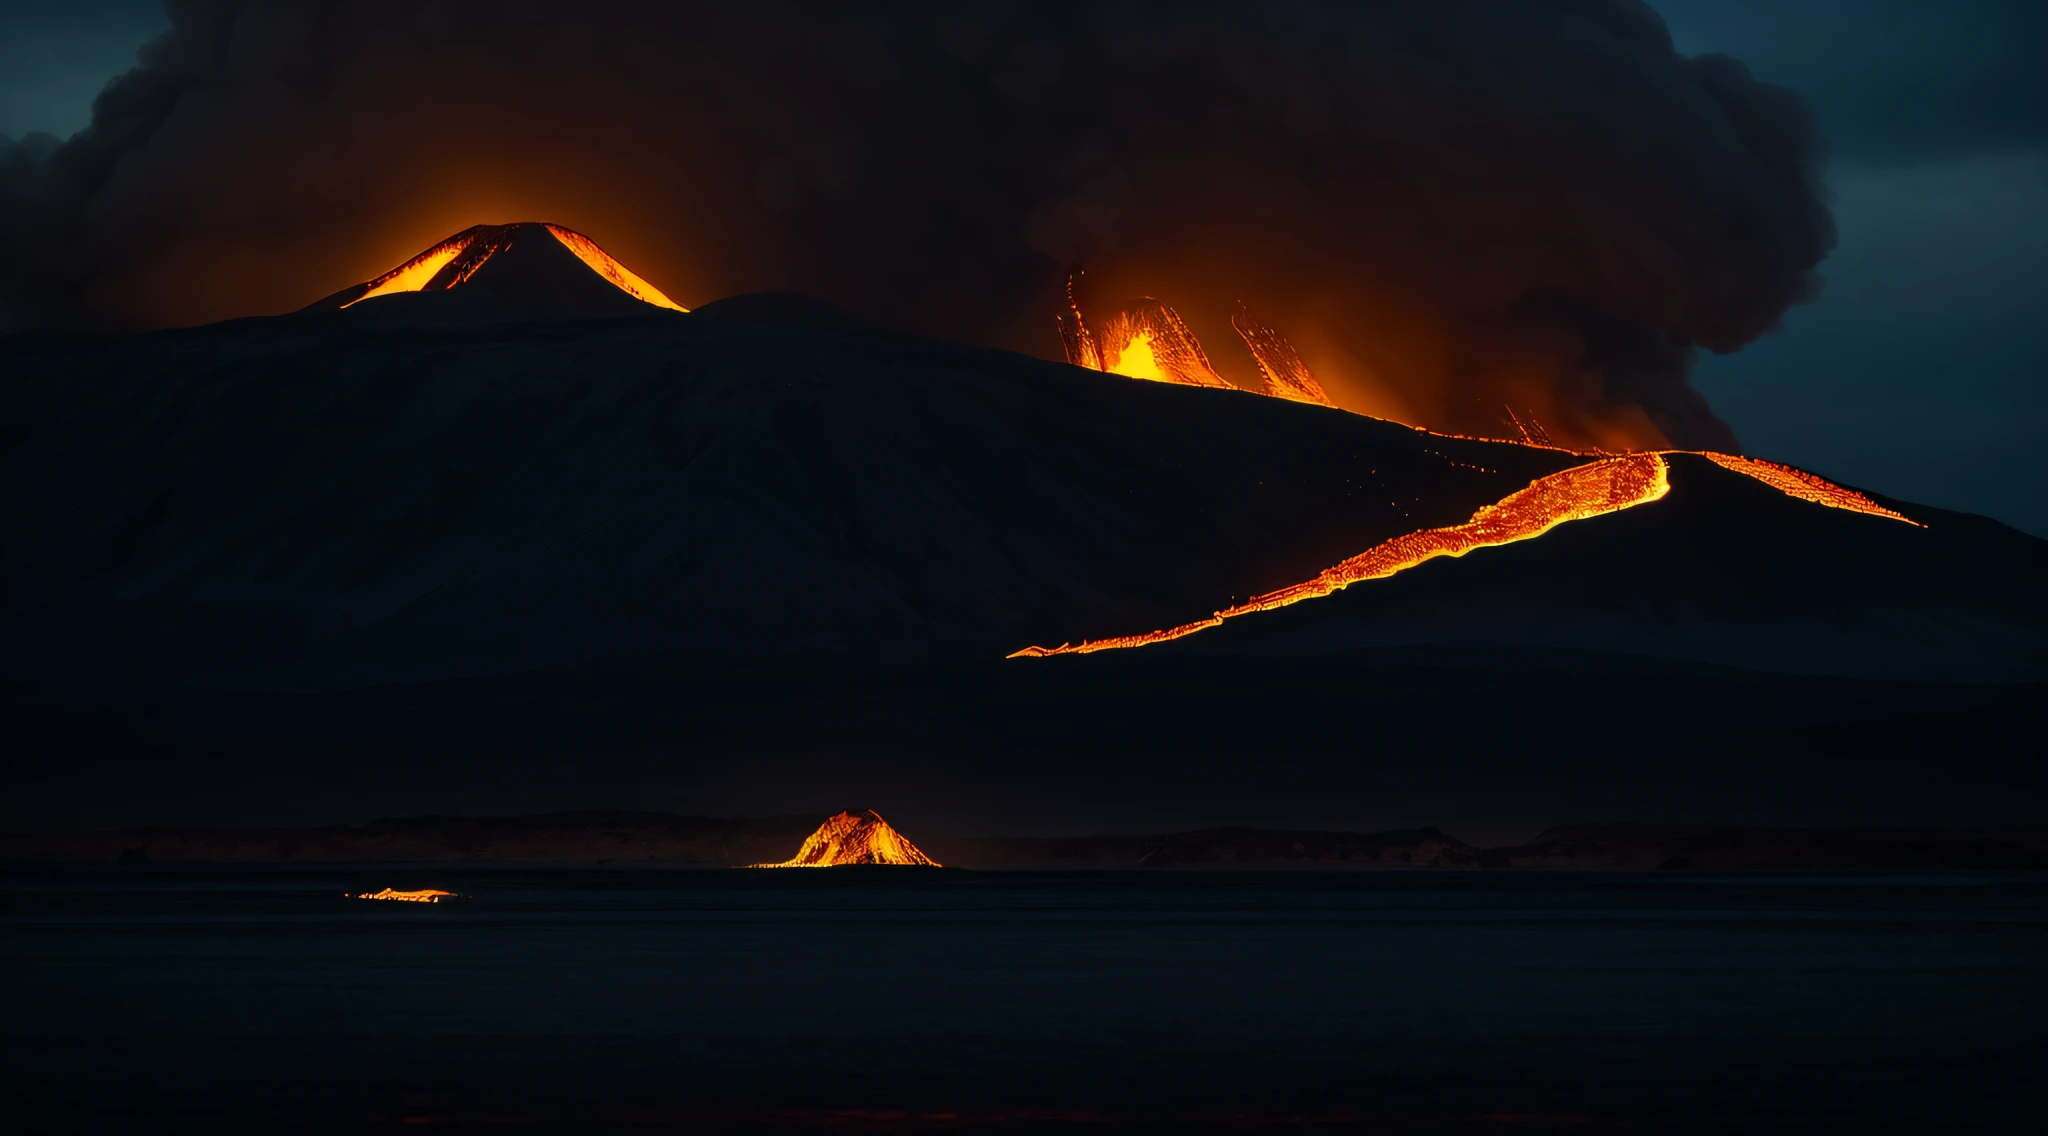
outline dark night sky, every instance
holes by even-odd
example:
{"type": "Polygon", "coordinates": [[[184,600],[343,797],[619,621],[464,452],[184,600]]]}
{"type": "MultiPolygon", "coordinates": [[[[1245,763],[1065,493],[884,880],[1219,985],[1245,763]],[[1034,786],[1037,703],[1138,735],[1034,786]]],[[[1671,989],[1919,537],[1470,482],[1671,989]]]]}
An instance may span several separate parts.
{"type": "MultiPolygon", "coordinates": [[[[1829,178],[1841,240],[1822,269],[1830,282],[1819,302],[1791,311],[1783,331],[1730,356],[1703,358],[1693,380],[1753,453],[1789,461],[1902,498],[1989,514],[2037,534],[2048,534],[2048,393],[2041,382],[2048,373],[2048,291],[2039,284],[2038,266],[2048,260],[2048,82],[2032,55],[2048,37],[2048,6],[2028,0],[1658,0],[1681,52],[1730,54],[1747,62],[1759,78],[1795,88],[1811,102],[1834,150],[1829,178]]],[[[0,2],[0,135],[68,134],[87,124],[91,98],[167,21],[155,2],[0,2]]]]}
{"type": "Polygon", "coordinates": [[[1693,380],[1753,452],[1806,464],[1901,497],[1989,514],[2041,536],[2048,532],[2048,293],[2041,276],[2048,259],[2048,77],[2037,57],[2048,36],[2048,5],[2024,0],[1659,0],[1680,51],[1721,51],[1745,60],[1760,78],[1793,87],[1812,103],[1834,150],[1829,173],[1841,245],[1822,269],[1830,283],[1818,303],[1791,311],[1784,331],[1731,356],[1704,358],[1693,380]]]}

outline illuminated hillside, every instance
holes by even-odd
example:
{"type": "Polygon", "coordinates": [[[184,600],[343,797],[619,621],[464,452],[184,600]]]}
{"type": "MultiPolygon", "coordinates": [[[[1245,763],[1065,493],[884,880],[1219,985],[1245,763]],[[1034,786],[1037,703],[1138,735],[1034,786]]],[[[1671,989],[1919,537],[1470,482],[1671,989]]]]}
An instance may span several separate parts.
{"type": "Polygon", "coordinates": [[[411,293],[445,293],[464,288],[479,280],[504,287],[494,276],[518,276],[513,290],[557,293],[575,290],[584,274],[636,302],[679,312],[688,311],[619,262],[588,237],[560,225],[540,222],[524,222],[500,225],[478,225],[452,235],[388,271],[316,303],[311,309],[348,309],[369,300],[411,293]],[[573,254],[573,258],[546,255],[558,249],[573,254]]]}
{"type": "Polygon", "coordinates": [[[892,827],[876,811],[868,810],[858,815],[844,811],[829,818],[807,838],[794,857],[781,863],[750,865],[759,868],[807,868],[861,865],[940,866],[892,827]]]}

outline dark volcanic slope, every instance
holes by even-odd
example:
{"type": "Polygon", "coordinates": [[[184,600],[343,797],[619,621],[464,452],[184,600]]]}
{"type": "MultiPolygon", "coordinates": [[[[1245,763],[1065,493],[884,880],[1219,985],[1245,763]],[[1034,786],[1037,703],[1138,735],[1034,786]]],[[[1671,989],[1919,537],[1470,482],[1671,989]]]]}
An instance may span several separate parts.
{"type": "Polygon", "coordinates": [[[1777,824],[2039,824],[2046,544],[1986,520],[1898,504],[1929,528],[1811,506],[1699,459],[1674,458],[1668,498],[1157,646],[1078,657],[1004,660],[1015,648],[1167,627],[1311,575],[1392,535],[1449,523],[1579,459],[1556,452],[1427,436],[1397,425],[1241,393],[1165,386],[848,327],[799,302],[772,298],[642,318],[421,327],[347,311],[124,338],[0,341],[9,792],[0,795],[0,826],[323,823],[378,815],[618,807],[778,815],[870,800],[917,833],[1175,831],[1226,823],[1371,832],[1435,823],[1478,837],[1581,815],[1777,824]]]}
{"type": "MultiPolygon", "coordinates": [[[[1400,532],[1466,520],[1476,508],[1578,459],[1549,451],[1433,437],[1385,422],[1243,394],[1137,382],[995,353],[850,330],[663,317],[430,329],[313,315],[119,339],[7,342],[6,660],[15,675],[305,690],[568,667],[599,659],[672,652],[711,665],[739,658],[823,657],[859,667],[998,657],[1019,647],[1165,627],[1304,577],[1400,532]]],[[[1928,530],[1799,502],[1700,459],[1678,458],[1666,501],[1381,581],[1151,651],[1329,653],[1397,641],[1537,641],[1829,673],[2008,681],[2043,675],[2048,544],[1980,519],[1907,506],[1928,530]]]]}
{"type": "Polygon", "coordinates": [[[1475,508],[1571,461],[1563,454],[1434,438],[1390,424],[1233,392],[1198,391],[1109,377],[1009,355],[874,335],[674,317],[439,330],[369,329],[317,319],[254,321],[137,338],[5,344],[9,494],[5,515],[9,669],[42,676],[298,689],[563,667],[606,656],[675,651],[701,658],[824,656],[861,663],[997,657],[1019,646],[1169,620],[1293,580],[1403,530],[1464,520],[1475,508]]]}

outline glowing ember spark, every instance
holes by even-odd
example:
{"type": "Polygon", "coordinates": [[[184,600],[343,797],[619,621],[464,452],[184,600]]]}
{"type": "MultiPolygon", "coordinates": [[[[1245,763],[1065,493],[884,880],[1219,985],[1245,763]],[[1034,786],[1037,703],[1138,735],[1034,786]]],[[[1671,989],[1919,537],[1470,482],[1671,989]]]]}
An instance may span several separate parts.
{"type": "Polygon", "coordinates": [[[1252,353],[1266,382],[1268,395],[1329,407],[1336,405],[1303,363],[1292,344],[1276,330],[1262,325],[1252,318],[1248,310],[1240,306],[1238,313],[1233,316],[1232,325],[1252,353]]]}
{"type": "Polygon", "coordinates": [[[799,868],[856,865],[941,866],[905,838],[871,809],[857,816],[849,812],[842,812],[829,818],[807,838],[794,858],[781,863],[749,865],[758,868],[799,868]]]}
{"type": "Polygon", "coordinates": [[[436,245],[366,284],[363,294],[339,306],[345,308],[375,297],[405,292],[446,291],[467,282],[488,260],[520,239],[545,231],[610,283],[643,302],[681,312],[688,311],[619,262],[586,236],[553,223],[519,223],[504,225],[477,225],[436,245]]]}
{"type": "Polygon", "coordinates": [[[1604,515],[1661,499],[1669,492],[1668,465],[1658,453],[1637,453],[1589,463],[1539,478],[1523,489],[1481,509],[1464,525],[1418,531],[1388,540],[1305,581],[1216,612],[1211,617],[1169,629],[1048,648],[1031,646],[1008,657],[1044,657],[1143,646],[1178,639],[1221,624],[1224,620],[1327,596],[1358,582],[1389,577],[1438,556],[1461,556],[1472,550],[1535,538],[1564,523],[1604,515]]]}
{"type": "Polygon", "coordinates": [[[1923,528],[1927,526],[1878,504],[1866,496],[1796,468],[1768,461],[1714,452],[1701,452],[1703,456],[1730,470],[1747,475],[1793,497],[1828,507],[1848,510],[1896,520],[1923,528]]]}
{"type": "Polygon", "coordinates": [[[445,890],[427,889],[408,891],[400,891],[388,887],[374,893],[360,893],[347,896],[356,899],[421,903],[436,903],[452,897],[454,893],[445,890]]]}

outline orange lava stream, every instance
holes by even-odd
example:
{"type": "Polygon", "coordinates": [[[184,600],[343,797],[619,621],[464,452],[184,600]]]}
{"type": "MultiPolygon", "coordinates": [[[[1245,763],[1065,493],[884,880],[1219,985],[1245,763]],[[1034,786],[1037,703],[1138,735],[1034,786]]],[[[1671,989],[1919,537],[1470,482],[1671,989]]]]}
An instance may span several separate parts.
{"type": "Polygon", "coordinates": [[[494,256],[510,246],[515,238],[514,226],[479,226],[473,231],[476,235],[465,249],[439,274],[420,290],[449,290],[467,282],[494,256]]]}
{"type": "MultiPolygon", "coordinates": [[[[1510,407],[1504,408],[1521,439],[1480,438],[1410,427],[1428,435],[1513,444],[1602,458],[1542,478],[1495,504],[1482,507],[1467,524],[1397,536],[1306,581],[1213,613],[1209,618],[1147,633],[1045,647],[1031,646],[1012,653],[1009,658],[1091,653],[1173,641],[1222,624],[1223,620],[1328,595],[1360,581],[1388,577],[1430,559],[1537,537],[1559,524],[1606,514],[1660,499],[1670,491],[1664,454],[1695,453],[1803,501],[1924,526],[1854,491],[1787,465],[1723,453],[1669,450],[1615,455],[1560,446],[1533,417],[1525,418],[1510,407]]],[[[1058,323],[1069,364],[1130,377],[1195,386],[1233,387],[1215,372],[1191,330],[1170,307],[1148,297],[1140,307],[1116,314],[1098,330],[1089,328],[1074,297],[1074,278],[1068,277],[1068,314],[1058,323]]],[[[1284,335],[1257,322],[1242,305],[1231,324],[1256,360],[1270,396],[1336,408],[1284,335]]]]}
{"type": "Polygon", "coordinates": [[[941,866],[925,854],[871,809],[857,816],[849,812],[842,812],[829,818],[805,840],[795,857],[782,863],[749,865],[756,868],[805,868],[856,865],[941,866]]]}
{"type": "Polygon", "coordinates": [[[452,892],[435,889],[426,889],[410,891],[400,891],[388,887],[374,893],[361,893],[347,896],[356,899],[421,903],[436,903],[453,896],[452,892]]]}
{"type": "Polygon", "coordinates": [[[1701,451],[1701,455],[1728,469],[1747,475],[1795,498],[1822,505],[1896,520],[1923,528],[1927,526],[1878,504],[1862,494],[1834,484],[1813,474],[1782,464],[1735,455],[1701,451]]]}
{"type": "Polygon", "coordinates": [[[1609,458],[1548,475],[1494,504],[1484,506],[1464,525],[1418,531],[1388,540],[1307,580],[1219,611],[1207,619],[1141,634],[1049,647],[1030,646],[1007,657],[1045,657],[1143,646],[1178,639],[1219,625],[1227,619],[1327,596],[1358,582],[1389,577],[1431,559],[1535,538],[1564,523],[1604,515],[1661,499],[1669,492],[1668,465],[1660,453],[1644,452],[1609,458]]]}
{"type": "Polygon", "coordinates": [[[658,289],[627,269],[586,236],[550,223],[545,226],[549,232],[594,270],[618,287],[644,302],[686,313],[687,309],[677,304],[658,289]]]}
{"type": "Polygon", "coordinates": [[[450,263],[470,246],[476,238],[476,230],[470,230],[432,247],[394,269],[370,281],[364,294],[340,307],[346,308],[369,299],[389,294],[422,291],[450,263]]]}
{"type": "Polygon", "coordinates": [[[372,298],[395,293],[450,290],[466,282],[497,253],[510,246],[519,236],[531,234],[540,227],[606,280],[640,301],[680,312],[689,311],[624,266],[589,238],[559,225],[544,222],[540,225],[477,225],[436,245],[368,283],[365,293],[340,306],[346,308],[372,298]]]}

